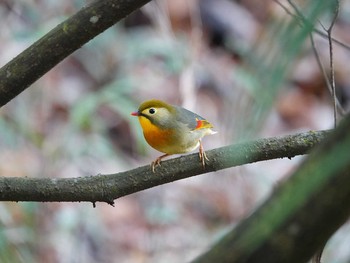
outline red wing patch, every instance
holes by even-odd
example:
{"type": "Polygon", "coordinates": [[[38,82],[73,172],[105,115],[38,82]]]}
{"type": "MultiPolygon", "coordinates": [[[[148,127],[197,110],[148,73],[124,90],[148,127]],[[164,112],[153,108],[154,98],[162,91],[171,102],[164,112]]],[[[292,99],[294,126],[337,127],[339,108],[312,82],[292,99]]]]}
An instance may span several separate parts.
{"type": "Polygon", "coordinates": [[[198,119],[197,117],[196,120],[197,124],[195,128],[196,129],[200,129],[202,127],[203,121],[198,119]]]}
{"type": "Polygon", "coordinates": [[[196,125],[195,129],[210,128],[214,127],[207,121],[202,119],[200,119],[196,118],[197,125],[196,125]]]}

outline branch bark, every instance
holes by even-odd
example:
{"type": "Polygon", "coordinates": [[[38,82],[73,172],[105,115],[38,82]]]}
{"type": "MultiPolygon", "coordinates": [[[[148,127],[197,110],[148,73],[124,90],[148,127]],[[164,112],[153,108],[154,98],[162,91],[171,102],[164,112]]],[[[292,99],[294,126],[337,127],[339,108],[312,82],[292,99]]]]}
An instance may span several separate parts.
{"type": "Polygon", "coordinates": [[[278,262],[290,263],[295,262],[307,262],[315,252],[322,248],[331,235],[349,218],[350,212],[350,186],[350,157],[349,153],[350,145],[350,115],[329,135],[327,139],[311,152],[307,159],[291,177],[284,183],[279,185],[269,199],[250,216],[225,236],[209,251],[192,262],[195,263],[220,262],[224,263],[231,262],[237,263],[246,262],[253,263],[262,261],[271,263],[278,262]]]}
{"type": "Polygon", "coordinates": [[[57,26],[44,36],[0,69],[0,107],[4,105],[23,91],[34,82],[65,58],[90,40],[134,11],[151,0],[98,0],[83,8],[78,12],[57,26]]]}
{"type": "Polygon", "coordinates": [[[297,155],[306,154],[310,149],[321,141],[328,132],[326,131],[318,131],[280,137],[264,139],[231,145],[205,152],[210,160],[206,166],[205,171],[202,167],[197,153],[163,161],[161,166],[156,168],[156,172],[153,173],[149,165],[141,167],[128,171],[115,174],[103,175],[75,178],[63,178],[59,179],[43,178],[0,177],[0,201],[39,201],[43,202],[64,201],[85,201],[94,203],[97,202],[106,202],[113,205],[115,199],[130,194],[159,185],[201,174],[249,163],[278,158],[291,158],[297,155]]]}

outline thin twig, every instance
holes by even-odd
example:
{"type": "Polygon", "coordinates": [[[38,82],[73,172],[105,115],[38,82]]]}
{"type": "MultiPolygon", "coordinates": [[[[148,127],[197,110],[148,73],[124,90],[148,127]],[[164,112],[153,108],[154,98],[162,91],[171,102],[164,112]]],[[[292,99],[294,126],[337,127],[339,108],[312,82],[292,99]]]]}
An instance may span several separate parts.
{"type": "MultiPolygon", "coordinates": [[[[312,26],[314,32],[321,36],[322,37],[327,39],[328,37],[328,35],[322,31],[314,27],[300,11],[296,5],[290,0],[288,0],[288,2],[293,8],[296,14],[294,14],[284,5],[278,0],[274,0],[286,13],[294,17],[296,17],[300,20],[302,24],[309,26],[312,26]]],[[[332,37],[332,41],[339,46],[340,46],[350,51],[350,45],[344,43],[337,39],[332,37]]]]}
{"type": "Polygon", "coordinates": [[[330,61],[330,80],[332,91],[333,100],[334,112],[334,128],[336,128],[337,124],[337,114],[336,99],[337,101],[335,85],[334,67],[333,50],[332,31],[333,28],[336,20],[338,16],[339,10],[339,2],[340,1],[336,0],[336,6],[334,11],[334,15],[330,25],[327,31],[329,45],[330,61]]]}
{"type": "MultiPolygon", "coordinates": [[[[334,117],[334,128],[337,124],[337,109],[339,108],[340,104],[337,99],[336,95],[335,86],[334,68],[333,49],[333,42],[337,42],[332,36],[332,30],[338,15],[339,11],[339,2],[340,1],[336,0],[336,7],[334,11],[334,16],[328,29],[326,29],[321,23],[321,25],[327,33],[319,34],[327,37],[329,43],[330,61],[330,79],[326,78],[328,88],[330,85],[330,91],[333,99],[334,117]]],[[[310,25],[307,19],[298,8],[292,0],[288,0],[288,2],[294,10],[294,11],[304,24],[310,25]]],[[[327,76],[321,63],[316,49],[314,43],[312,36],[311,35],[311,40],[317,61],[324,75],[327,76]]],[[[345,110],[341,110],[341,114],[343,114],[345,110]]],[[[315,32],[319,33],[318,30],[314,29],[315,32]]],[[[284,9],[287,7],[283,7],[284,9]]]]}
{"type": "Polygon", "coordinates": [[[289,10],[288,7],[287,7],[278,0],[274,0],[274,2],[280,6],[286,13],[295,18],[300,19],[300,18],[289,10]]]}
{"type": "MultiPolygon", "coordinates": [[[[329,78],[327,74],[326,70],[322,62],[318,51],[315,43],[314,38],[312,34],[310,34],[310,40],[313,51],[318,65],[321,71],[326,83],[326,85],[330,93],[331,95],[332,93],[332,89],[329,78]]],[[[343,116],[344,116],[346,112],[345,111],[344,109],[337,98],[336,99],[336,103],[337,109],[340,115],[343,116]]]]}
{"type": "MultiPolygon", "coordinates": [[[[334,123],[334,128],[336,128],[337,124],[337,105],[338,101],[337,99],[335,85],[334,66],[333,47],[332,34],[332,30],[334,26],[336,20],[338,16],[339,10],[339,2],[340,1],[336,0],[336,5],[333,18],[329,27],[326,31],[327,33],[329,45],[330,61],[330,80],[326,79],[327,81],[327,86],[330,85],[332,97],[333,97],[333,101],[334,123]]],[[[320,263],[325,245],[322,248],[318,250],[312,259],[312,263],[320,263]]],[[[310,33],[310,36],[315,55],[319,64],[322,69],[323,73],[324,73],[325,73],[321,63],[316,49],[314,43],[312,35],[310,33]]],[[[328,74],[324,74],[325,78],[328,74]]]]}

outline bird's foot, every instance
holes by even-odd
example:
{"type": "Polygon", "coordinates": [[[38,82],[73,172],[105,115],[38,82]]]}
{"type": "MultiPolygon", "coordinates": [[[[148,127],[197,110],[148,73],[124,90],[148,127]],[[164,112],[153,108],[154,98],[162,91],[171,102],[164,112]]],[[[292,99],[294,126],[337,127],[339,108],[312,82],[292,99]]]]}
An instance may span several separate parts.
{"type": "Polygon", "coordinates": [[[155,172],[155,167],[157,166],[161,166],[160,162],[161,162],[162,159],[170,155],[171,154],[165,154],[161,156],[154,160],[151,164],[151,167],[154,174],[155,172]]]}
{"type": "Polygon", "coordinates": [[[206,165],[205,161],[209,161],[208,157],[207,157],[202,144],[200,140],[199,143],[200,143],[199,150],[199,157],[203,167],[203,169],[205,169],[205,165],[206,165]]]}

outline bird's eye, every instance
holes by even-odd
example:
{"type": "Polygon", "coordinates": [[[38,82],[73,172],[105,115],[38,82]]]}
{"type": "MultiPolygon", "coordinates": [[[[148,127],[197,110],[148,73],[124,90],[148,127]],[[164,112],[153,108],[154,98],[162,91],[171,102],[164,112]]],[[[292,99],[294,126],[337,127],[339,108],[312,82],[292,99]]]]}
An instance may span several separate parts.
{"type": "Polygon", "coordinates": [[[156,110],[155,108],[150,108],[149,111],[150,114],[155,114],[156,110]]]}

